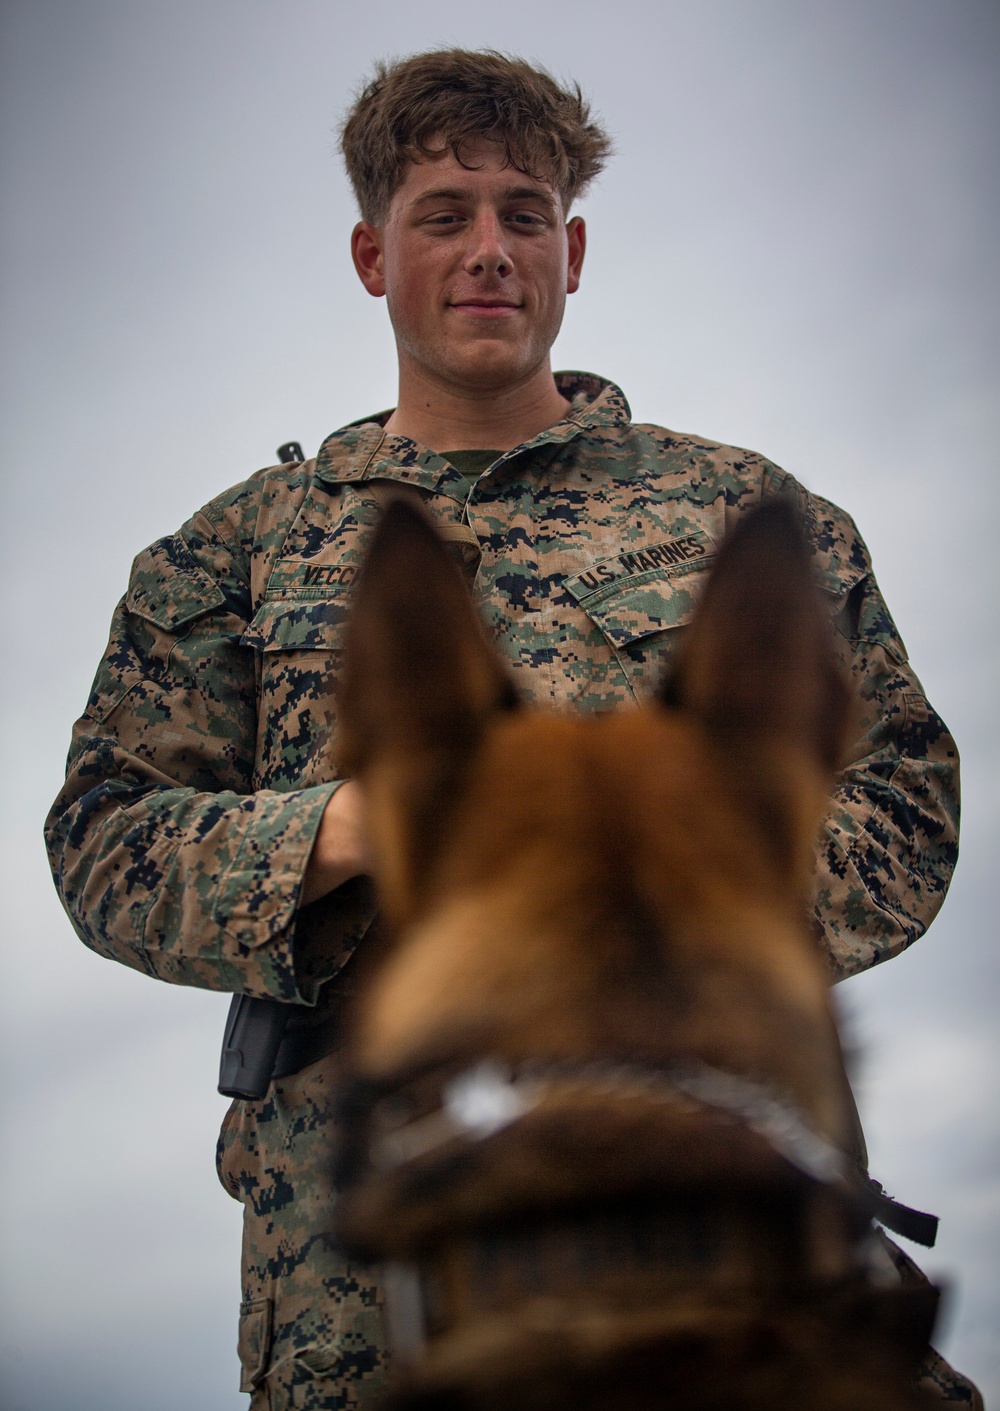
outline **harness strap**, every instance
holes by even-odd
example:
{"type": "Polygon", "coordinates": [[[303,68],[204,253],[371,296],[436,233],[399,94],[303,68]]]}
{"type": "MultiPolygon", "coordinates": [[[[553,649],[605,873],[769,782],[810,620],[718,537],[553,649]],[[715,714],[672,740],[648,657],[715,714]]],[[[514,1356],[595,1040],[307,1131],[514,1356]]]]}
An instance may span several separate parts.
{"type": "Polygon", "coordinates": [[[489,1058],[464,1071],[443,1078],[437,1105],[420,1117],[400,1120],[394,1113],[395,1099],[375,1103],[370,1158],[376,1169],[397,1168],[455,1140],[479,1142],[518,1120],[558,1089],[586,1087],[595,1092],[644,1095],[668,1103],[689,1102],[752,1129],[792,1165],[818,1183],[854,1189],[870,1216],[890,1230],[928,1248],[935,1245],[939,1217],[910,1208],[886,1194],[880,1183],[853,1167],[842,1152],[812,1128],[800,1112],[780,1095],[759,1082],[697,1062],[656,1067],[625,1063],[593,1062],[531,1063],[514,1068],[489,1058]]]}
{"type": "Polygon", "coordinates": [[[929,1249],[935,1245],[939,1224],[939,1217],[909,1207],[886,1194],[880,1183],[868,1176],[867,1181],[867,1193],[873,1218],[887,1229],[929,1249]]]}
{"type": "Polygon", "coordinates": [[[671,1105],[694,1105],[751,1129],[797,1169],[821,1184],[847,1185],[851,1168],[843,1153],[812,1127],[797,1109],[776,1092],[755,1080],[695,1061],[662,1066],[597,1061],[529,1063],[515,1068],[488,1058],[470,1068],[443,1078],[437,1107],[414,1120],[394,1118],[395,1097],[374,1106],[375,1132],[370,1154],[374,1166],[384,1168],[399,1167],[455,1139],[471,1142],[482,1141],[525,1115],[554,1093],[584,1089],[599,1094],[640,1096],[671,1105]]]}

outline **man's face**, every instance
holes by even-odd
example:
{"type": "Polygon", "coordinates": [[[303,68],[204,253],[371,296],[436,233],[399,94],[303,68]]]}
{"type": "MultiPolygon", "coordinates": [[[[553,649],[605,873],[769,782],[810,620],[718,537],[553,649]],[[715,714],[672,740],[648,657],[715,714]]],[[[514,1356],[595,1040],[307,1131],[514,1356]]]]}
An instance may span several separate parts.
{"type": "Polygon", "coordinates": [[[504,164],[503,147],[484,142],[470,148],[465,157],[476,169],[468,170],[449,151],[441,158],[411,163],[381,228],[361,222],[354,232],[353,252],[360,277],[371,294],[386,296],[403,372],[410,371],[455,389],[497,390],[517,384],[545,365],[562,320],[566,294],[577,289],[584,252],[584,223],[577,217],[566,224],[559,195],[547,182],[533,179],[504,164]]]}

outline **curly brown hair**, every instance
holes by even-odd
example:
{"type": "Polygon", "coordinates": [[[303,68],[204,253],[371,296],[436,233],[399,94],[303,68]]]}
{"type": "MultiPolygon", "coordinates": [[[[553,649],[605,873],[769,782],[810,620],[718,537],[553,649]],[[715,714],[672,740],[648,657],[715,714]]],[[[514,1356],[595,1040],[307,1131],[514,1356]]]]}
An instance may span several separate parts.
{"type": "Polygon", "coordinates": [[[450,149],[459,163],[472,167],[462,156],[468,145],[486,138],[503,146],[507,164],[531,177],[549,182],[561,195],[564,213],[600,171],[611,151],[610,137],[594,120],[577,84],[563,89],[546,71],[494,50],[439,49],[388,63],[380,62],[348,112],[341,129],[341,149],[363,218],[375,225],[385,221],[391,199],[403,182],[408,161],[437,157],[450,149]]]}

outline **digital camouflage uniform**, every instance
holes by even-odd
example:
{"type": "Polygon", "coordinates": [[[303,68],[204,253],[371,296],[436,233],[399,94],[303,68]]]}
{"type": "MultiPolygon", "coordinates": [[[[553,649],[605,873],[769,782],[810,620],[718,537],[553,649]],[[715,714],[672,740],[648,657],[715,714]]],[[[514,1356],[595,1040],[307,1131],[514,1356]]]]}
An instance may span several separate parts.
{"type": "MultiPolygon", "coordinates": [[[[724,533],[763,496],[791,493],[801,506],[864,716],[851,762],[840,776],[817,856],[816,915],[835,977],[850,975],[896,954],[923,933],[944,897],[956,856],[958,755],[944,724],[929,707],[873,578],[868,553],[851,519],[758,455],[631,421],[627,402],[614,384],[573,372],[556,379],[572,406],[567,418],[506,454],[472,483],[436,454],[368,419],[330,435],[315,460],[267,469],[215,499],[180,529],[137,556],[86,711],[74,730],[67,781],[48,819],[47,834],[57,885],[77,931],[92,949],[164,980],[315,1005],[318,1019],[335,1004],[339,971],[372,922],[371,889],[360,878],[299,912],[298,898],[314,835],[338,780],[333,695],[354,580],[387,490],[410,487],[462,557],[486,624],[527,700],[593,712],[647,700],[678,640],[724,533]]],[[[220,1178],[246,1210],[240,1353],[252,1408],[368,1407],[385,1371],[379,1294],[371,1272],[346,1265],[330,1243],[332,1130],[325,1067],[316,1065],[273,1084],[265,1101],[233,1103],[220,1136],[220,1178]]]]}

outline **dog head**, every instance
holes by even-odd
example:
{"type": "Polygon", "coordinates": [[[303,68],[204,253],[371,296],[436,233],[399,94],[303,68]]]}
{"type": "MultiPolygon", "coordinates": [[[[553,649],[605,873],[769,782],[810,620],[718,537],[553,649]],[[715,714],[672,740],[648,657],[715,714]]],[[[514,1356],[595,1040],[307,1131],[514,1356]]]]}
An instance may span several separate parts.
{"type": "Polygon", "coordinates": [[[654,706],[591,718],[526,709],[484,635],[460,575],[422,515],[402,501],[388,509],[373,542],[351,620],[342,697],[341,761],[366,787],[377,886],[389,938],[354,1012],[343,1156],[341,1238],[358,1253],[419,1270],[424,1289],[415,1305],[412,1274],[397,1323],[410,1326],[411,1396],[484,1406],[573,1391],[573,1405],[646,1405],[631,1372],[632,1401],[607,1397],[651,1350],[660,1380],[668,1344],[681,1380],[694,1374],[677,1349],[695,1342],[716,1365],[754,1328],[775,1328],[772,1305],[852,1282],[867,1221],[853,1196],[843,1156],[853,1113],[829,998],[829,972],[807,920],[816,837],[851,720],[851,694],[838,670],[795,513],[782,501],[755,511],[728,541],[654,706]]]}

